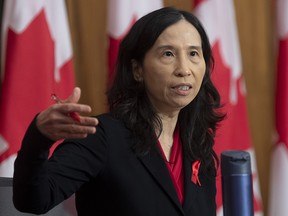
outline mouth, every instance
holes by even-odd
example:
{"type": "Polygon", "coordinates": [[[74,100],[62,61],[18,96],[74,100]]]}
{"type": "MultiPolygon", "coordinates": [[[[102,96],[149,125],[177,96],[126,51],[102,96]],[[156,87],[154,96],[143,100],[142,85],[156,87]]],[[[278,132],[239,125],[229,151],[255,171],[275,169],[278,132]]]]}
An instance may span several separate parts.
{"type": "Polygon", "coordinates": [[[172,87],[173,89],[183,91],[187,91],[192,88],[192,86],[188,84],[182,84],[180,85],[179,85],[172,87]]]}
{"type": "Polygon", "coordinates": [[[189,93],[192,88],[193,87],[189,84],[179,84],[181,85],[173,86],[172,89],[179,95],[185,96],[189,94],[189,93]]]}
{"type": "Polygon", "coordinates": [[[186,85],[182,86],[174,87],[174,89],[185,91],[190,90],[188,89],[193,88],[191,86],[186,85]]]}

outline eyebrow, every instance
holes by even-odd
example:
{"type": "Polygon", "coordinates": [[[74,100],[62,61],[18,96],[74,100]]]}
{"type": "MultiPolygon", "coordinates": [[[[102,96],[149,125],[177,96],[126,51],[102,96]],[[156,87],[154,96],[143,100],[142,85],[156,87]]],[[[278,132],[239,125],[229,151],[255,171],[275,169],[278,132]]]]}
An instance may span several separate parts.
{"type": "MultiPolygon", "coordinates": [[[[166,49],[175,49],[175,47],[171,45],[162,45],[158,47],[157,46],[157,50],[166,49]]],[[[190,49],[202,50],[202,46],[198,46],[192,45],[187,48],[190,49]]]]}

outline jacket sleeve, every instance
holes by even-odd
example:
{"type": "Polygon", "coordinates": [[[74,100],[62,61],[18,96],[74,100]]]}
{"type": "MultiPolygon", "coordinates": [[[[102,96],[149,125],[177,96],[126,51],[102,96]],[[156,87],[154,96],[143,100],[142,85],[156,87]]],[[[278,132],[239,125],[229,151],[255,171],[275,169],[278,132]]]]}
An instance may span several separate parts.
{"type": "MultiPolygon", "coordinates": [[[[28,128],[23,139],[21,148],[18,152],[18,154],[14,164],[13,185],[13,201],[15,206],[18,210],[27,212],[31,211],[31,204],[28,202],[35,202],[36,198],[35,194],[41,194],[42,196],[46,196],[49,194],[45,187],[41,188],[39,184],[39,179],[43,182],[46,175],[47,165],[47,161],[49,154],[49,150],[54,142],[43,136],[38,130],[36,126],[36,116],[28,128]]],[[[38,204],[35,204],[34,209],[35,209],[34,213],[39,213],[40,209],[37,209],[38,204]]]]}
{"type": "Polygon", "coordinates": [[[46,213],[61,202],[68,198],[80,188],[84,183],[97,176],[105,163],[106,151],[105,135],[99,125],[97,129],[97,134],[89,136],[84,139],[66,140],[57,146],[51,157],[49,159],[49,150],[54,143],[39,132],[34,119],[30,125],[23,139],[21,148],[18,153],[14,166],[13,187],[13,201],[15,206],[19,211],[40,214],[46,213]]]}

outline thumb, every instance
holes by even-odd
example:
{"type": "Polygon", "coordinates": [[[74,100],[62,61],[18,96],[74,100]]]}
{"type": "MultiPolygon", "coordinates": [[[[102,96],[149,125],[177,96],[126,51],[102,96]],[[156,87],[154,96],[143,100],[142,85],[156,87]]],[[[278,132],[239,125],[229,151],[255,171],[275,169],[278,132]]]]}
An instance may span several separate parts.
{"type": "Polygon", "coordinates": [[[81,89],[79,87],[75,87],[73,90],[72,94],[65,100],[65,102],[72,103],[78,103],[79,100],[81,95],[81,89]]]}

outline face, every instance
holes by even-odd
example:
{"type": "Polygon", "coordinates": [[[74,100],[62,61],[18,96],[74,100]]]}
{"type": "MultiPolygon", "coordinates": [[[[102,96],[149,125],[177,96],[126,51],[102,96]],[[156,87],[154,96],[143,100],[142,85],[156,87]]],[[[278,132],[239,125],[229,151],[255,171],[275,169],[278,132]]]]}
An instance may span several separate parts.
{"type": "Polygon", "coordinates": [[[206,67],[201,46],[201,38],[195,27],[185,20],[182,20],[170,26],[163,31],[155,42],[153,46],[146,54],[142,66],[134,62],[133,65],[134,76],[136,80],[144,82],[147,93],[150,100],[157,112],[162,113],[178,112],[192,101],[196,96],[199,91],[205,72],[206,67]]]}

